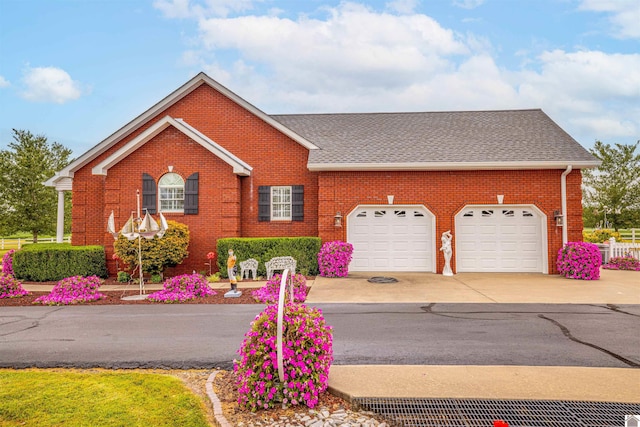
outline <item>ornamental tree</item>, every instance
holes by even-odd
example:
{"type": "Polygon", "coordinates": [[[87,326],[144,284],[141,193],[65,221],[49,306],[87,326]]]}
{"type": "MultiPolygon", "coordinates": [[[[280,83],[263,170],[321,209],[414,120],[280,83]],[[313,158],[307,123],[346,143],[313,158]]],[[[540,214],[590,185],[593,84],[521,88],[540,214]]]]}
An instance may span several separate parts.
{"type": "MultiPolygon", "coordinates": [[[[142,258],[142,269],[144,273],[157,274],[162,273],[165,267],[170,267],[180,264],[188,255],[188,247],[190,235],[189,230],[187,225],[170,220],[167,223],[169,227],[162,238],[156,237],[149,240],[141,238],[142,258]]],[[[121,261],[129,265],[132,270],[138,262],[138,239],[130,240],[120,234],[114,244],[115,253],[121,261]]]]}

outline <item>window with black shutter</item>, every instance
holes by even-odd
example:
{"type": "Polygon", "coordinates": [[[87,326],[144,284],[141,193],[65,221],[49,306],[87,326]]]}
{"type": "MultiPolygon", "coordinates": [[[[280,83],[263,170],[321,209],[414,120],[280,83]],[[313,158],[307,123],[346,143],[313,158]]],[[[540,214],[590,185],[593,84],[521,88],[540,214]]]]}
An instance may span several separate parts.
{"type": "Polygon", "coordinates": [[[260,186],[258,189],[258,221],[304,221],[304,188],[301,184],[295,186],[260,186]]]}

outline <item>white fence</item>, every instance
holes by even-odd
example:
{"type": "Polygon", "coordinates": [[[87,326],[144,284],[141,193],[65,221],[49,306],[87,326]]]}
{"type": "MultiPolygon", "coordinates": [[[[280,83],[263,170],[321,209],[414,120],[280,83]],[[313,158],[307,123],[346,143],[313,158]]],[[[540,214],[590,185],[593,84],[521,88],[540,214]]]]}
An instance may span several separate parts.
{"type": "Polygon", "coordinates": [[[623,230],[625,231],[620,231],[621,237],[621,238],[625,240],[629,240],[633,243],[640,243],[640,229],[632,228],[633,229],[623,230]]]}
{"type": "Polygon", "coordinates": [[[609,241],[609,258],[618,257],[629,256],[629,255],[637,259],[640,259],[640,242],[636,243],[624,243],[616,242],[615,238],[611,237],[609,241]]]}
{"type": "MultiPolygon", "coordinates": [[[[9,249],[21,249],[24,244],[32,244],[32,238],[26,238],[10,239],[0,238],[0,250],[9,249]]],[[[51,238],[39,238],[37,243],[55,243],[57,238],[53,237],[51,238]]],[[[64,238],[63,242],[67,243],[71,243],[71,238],[72,237],[68,236],[64,238]]]]}

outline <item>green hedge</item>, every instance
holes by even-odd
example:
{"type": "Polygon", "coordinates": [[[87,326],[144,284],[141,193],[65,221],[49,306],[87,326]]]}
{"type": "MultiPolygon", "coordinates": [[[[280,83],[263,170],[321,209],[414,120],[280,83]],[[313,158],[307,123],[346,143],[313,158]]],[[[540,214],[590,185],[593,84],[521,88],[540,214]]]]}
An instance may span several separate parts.
{"type": "Polygon", "coordinates": [[[45,244],[38,244],[26,245],[20,250],[13,254],[13,267],[16,278],[26,281],[57,281],[64,278],[78,275],[83,276],[97,275],[104,278],[108,277],[105,252],[103,246],[72,246],[67,243],[50,243],[45,244]]]}
{"type": "Polygon", "coordinates": [[[218,267],[223,277],[227,277],[226,263],[228,256],[228,250],[231,246],[238,261],[238,273],[240,274],[239,262],[253,257],[259,262],[258,271],[258,276],[266,276],[265,262],[274,257],[283,256],[292,256],[297,262],[296,272],[305,275],[318,275],[317,255],[321,247],[321,239],[317,237],[280,237],[278,238],[223,238],[217,240],[218,267]]]}

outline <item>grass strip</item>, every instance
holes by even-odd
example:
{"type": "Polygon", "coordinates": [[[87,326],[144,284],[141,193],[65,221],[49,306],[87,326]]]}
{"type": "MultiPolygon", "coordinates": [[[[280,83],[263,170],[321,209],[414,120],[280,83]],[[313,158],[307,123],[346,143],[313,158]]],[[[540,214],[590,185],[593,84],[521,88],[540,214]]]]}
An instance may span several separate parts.
{"type": "Polygon", "coordinates": [[[0,426],[66,426],[167,426],[208,427],[204,403],[177,378],[168,375],[134,372],[129,373],[96,371],[83,372],[34,370],[0,370],[0,426]]]}

